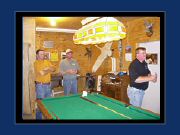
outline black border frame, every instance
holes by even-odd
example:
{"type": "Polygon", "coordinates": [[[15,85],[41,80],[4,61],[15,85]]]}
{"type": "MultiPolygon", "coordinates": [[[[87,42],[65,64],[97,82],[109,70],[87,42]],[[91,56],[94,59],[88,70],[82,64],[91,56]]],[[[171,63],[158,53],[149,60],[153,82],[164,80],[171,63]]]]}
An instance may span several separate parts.
{"type": "Polygon", "coordinates": [[[160,124],[165,123],[165,116],[166,112],[165,105],[166,105],[165,98],[166,97],[165,82],[166,78],[165,73],[165,45],[166,47],[165,40],[165,11],[151,12],[146,11],[142,12],[133,11],[127,12],[104,12],[106,11],[98,12],[89,12],[87,11],[83,12],[83,11],[79,12],[75,11],[76,12],[66,12],[68,11],[60,12],[25,12],[17,11],[19,12],[15,12],[15,30],[16,34],[15,41],[16,51],[15,49],[16,59],[16,63],[15,67],[16,71],[16,77],[15,84],[16,88],[15,91],[16,95],[15,98],[15,113],[16,123],[63,123],[65,124],[69,123],[74,123],[95,124],[111,124],[124,123],[128,124],[135,123],[143,123],[160,124]],[[23,37],[23,17],[44,17],[46,16],[50,16],[54,17],[58,16],[71,17],[92,16],[116,16],[121,17],[119,16],[125,17],[123,16],[130,17],[160,17],[160,51],[161,51],[160,55],[161,59],[160,64],[160,113],[160,120],[130,120],[132,121],[126,120],[23,120],[22,115],[22,107],[23,103],[22,102],[23,97],[22,93],[23,89],[22,90],[23,85],[22,81],[23,65],[22,61],[23,57],[23,37]]]}

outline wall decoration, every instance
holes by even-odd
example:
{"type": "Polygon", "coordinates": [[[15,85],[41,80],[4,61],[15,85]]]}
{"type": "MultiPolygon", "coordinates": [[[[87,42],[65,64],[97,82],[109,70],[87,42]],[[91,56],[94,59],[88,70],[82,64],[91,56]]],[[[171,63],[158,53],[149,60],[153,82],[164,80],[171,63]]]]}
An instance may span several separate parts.
{"type": "Polygon", "coordinates": [[[61,60],[66,58],[66,52],[61,52],[61,60]]]}
{"type": "Polygon", "coordinates": [[[152,53],[147,53],[146,56],[146,62],[149,64],[157,65],[158,64],[158,60],[157,57],[158,59],[158,54],[152,53]]]}
{"type": "Polygon", "coordinates": [[[44,55],[44,59],[46,60],[50,60],[50,52],[45,52],[44,55]]]}
{"type": "Polygon", "coordinates": [[[128,61],[132,61],[132,48],[129,44],[129,46],[126,46],[125,51],[125,60],[128,61]]]}
{"type": "Polygon", "coordinates": [[[130,46],[126,46],[125,51],[125,53],[132,53],[132,47],[130,46]]]}
{"type": "Polygon", "coordinates": [[[54,51],[52,52],[51,53],[51,61],[58,61],[58,51],[54,51]]]}
{"type": "Polygon", "coordinates": [[[118,48],[119,52],[122,52],[122,43],[120,39],[118,43],[118,48]]]}
{"type": "Polygon", "coordinates": [[[120,62],[119,64],[120,68],[120,72],[122,70],[123,66],[123,48],[121,40],[119,40],[118,45],[119,54],[120,58],[119,57],[120,62]]]}
{"type": "Polygon", "coordinates": [[[132,61],[132,53],[125,53],[125,60],[128,61],[132,61]]]}
{"type": "Polygon", "coordinates": [[[53,48],[54,46],[54,41],[44,41],[43,46],[45,48],[53,48]]]}
{"type": "Polygon", "coordinates": [[[151,37],[153,33],[153,23],[151,23],[147,21],[144,22],[144,24],[146,29],[145,32],[146,30],[146,35],[149,37],[151,37]]]}
{"type": "Polygon", "coordinates": [[[92,72],[96,72],[99,67],[100,67],[103,62],[107,57],[112,55],[112,52],[111,47],[113,42],[108,42],[103,46],[105,47],[100,48],[99,46],[95,45],[95,46],[101,50],[101,54],[100,54],[95,62],[95,63],[92,68],[92,72]]]}
{"type": "Polygon", "coordinates": [[[89,59],[90,59],[92,55],[92,49],[90,48],[86,48],[86,53],[83,55],[86,56],[87,54],[88,58],[89,59]]]}

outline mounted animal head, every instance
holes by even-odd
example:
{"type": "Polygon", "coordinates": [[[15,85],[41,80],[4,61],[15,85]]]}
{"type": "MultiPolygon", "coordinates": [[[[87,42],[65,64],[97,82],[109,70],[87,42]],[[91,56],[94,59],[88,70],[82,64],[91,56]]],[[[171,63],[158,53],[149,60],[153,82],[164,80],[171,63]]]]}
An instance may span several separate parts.
{"type": "Polygon", "coordinates": [[[146,30],[146,34],[148,37],[152,36],[153,32],[153,23],[152,23],[145,21],[144,20],[144,24],[146,29],[145,32],[146,30]]]}

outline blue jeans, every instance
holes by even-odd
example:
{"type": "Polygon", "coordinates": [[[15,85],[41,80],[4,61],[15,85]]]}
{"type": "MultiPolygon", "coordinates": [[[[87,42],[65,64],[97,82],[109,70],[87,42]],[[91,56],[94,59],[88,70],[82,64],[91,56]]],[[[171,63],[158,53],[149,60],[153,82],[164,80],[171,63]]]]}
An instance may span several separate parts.
{"type": "Polygon", "coordinates": [[[133,87],[128,87],[127,92],[128,98],[129,96],[130,104],[137,107],[141,107],[143,99],[144,94],[145,94],[144,90],[137,89],[133,87]]]}
{"type": "Polygon", "coordinates": [[[64,95],[67,96],[71,93],[70,92],[73,94],[77,94],[78,93],[77,88],[77,79],[64,79],[63,82],[64,91],[64,95]]]}
{"type": "MultiPolygon", "coordinates": [[[[51,97],[52,91],[51,90],[51,86],[50,85],[36,84],[36,99],[42,99],[46,98],[51,97]]],[[[36,119],[42,119],[42,114],[40,110],[38,109],[40,108],[36,108],[36,119]]]]}

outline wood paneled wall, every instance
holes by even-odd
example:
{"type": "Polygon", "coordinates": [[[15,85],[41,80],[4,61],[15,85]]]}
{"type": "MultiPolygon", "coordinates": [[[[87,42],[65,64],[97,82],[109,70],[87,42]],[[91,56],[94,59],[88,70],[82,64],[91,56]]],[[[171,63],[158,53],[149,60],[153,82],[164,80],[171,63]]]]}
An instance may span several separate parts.
{"type": "MultiPolygon", "coordinates": [[[[137,47],[139,43],[147,42],[156,41],[160,40],[160,18],[158,17],[143,17],[141,18],[127,22],[126,25],[127,33],[127,37],[124,39],[123,44],[123,56],[125,55],[125,47],[130,45],[131,47],[132,45],[132,56],[134,60],[135,58],[135,50],[137,47]],[[150,37],[149,38],[146,34],[146,31],[144,23],[146,21],[153,23],[153,35],[150,37]]],[[[123,57],[123,68],[122,70],[126,70],[127,72],[130,62],[125,61],[125,57],[123,57]]]]}
{"type": "MultiPolygon", "coordinates": [[[[44,49],[45,51],[52,52],[53,50],[57,50],[59,53],[64,51],[68,48],[72,49],[73,51],[73,56],[78,62],[80,66],[81,70],[80,74],[83,76],[88,72],[92,72],[92,68],[97,58],[100,54],[100,50],[96,47],[93,45],[75,45],[73,42],[73,34],[65,33],[59,33],[41,32],[36,32],[36,50],[39,49],[44,49]],[[54,48],[43,48],[43,45],[44,41],[54,41],[54,48]],[[87,55],[85,57],[86,52],[86,48],[91,48],[92,52],[92,57],[90,58],[89,59],[87,55]]],[[[99,68],[95,74],[97,75],[102,74],[104,74],[111,71],[111,59],[109,56],[103,63],[100,68],[99,68]]],[[[119,70],[119,57],[118,46],[118,42],[113,42],[112,48],[114,49],[113,54],[113,56],[117,58],[117,70],[119,70]]],[[[61,58],[60,54],[59,57],[59,61],[57,62],[52,62],[57,65],[57,72],[59,72],[59,66],[61,58]]],[[[100,44],[99,47],[103,47],[104,45],[105,44],[100,44]]]]}
{"type": "MultiPolygon", "coordinates": [[[[68,48],[72,49],[74,53],[73,56],[79,62],[81,69],[80,75],[84,75],[88,72],[91,72],[93,64],[94,64],[97,58],[100,54],[100,50],[96,47],[93,45],[75,45],[73,42],[73,34],[65,33],[60,33],[40,32],[36,32],[36,50],[40,48],[43,48],[43,42],[46,41],[54,41],[54,48],[52,49],[46,49],[44,50],[50,51],[57,50],[60,52],[64,51],[68,48]],[[88,56],[85,56],[86,51],[86,47],[92,49],[92,56],[89,60],[88,56]]],[[[125,24],[127,31],[127,36],[126,38],[122,40],[123,54],[123,62],[122,60],[123,65],[121,70],[123,71],[127,71],[130,63],[125,60],[125,47],[130,45],[131,47],[132,45],[132,54],[133,60],[135,57],[135,50],[138,44],[139,43],[144,42],[148,42],[158,40],[160,40],[160,18],[156,17],[141,17],[141,18],[133,20],[126,22],[122,22],[125,24]],[[153,30],[154,32],[152,36],[150,37],[147,36],[145,31],[146,31],[144,24],[144,21],[148,21],[152,23],[153,23],[153,30]]],[[[111,71],[111,59],[109,56],[103,63],[99,69],[97,70],[96,75],[103,74],[104,74],[111,71]]],[[[118,49],[118,42],[114,40],[112,47],[113,51],[113,55],[116,59],[116,65],[117,65],[116,69],[119,73],[120,69],[120,53],[118,49]]],[[[54,62],[57,66],[57,73],[59,70],[60,56],[58,62],[54,62]]],[[[98,46],[103,48],[104,44],[100,44],[98,46]]]]}

